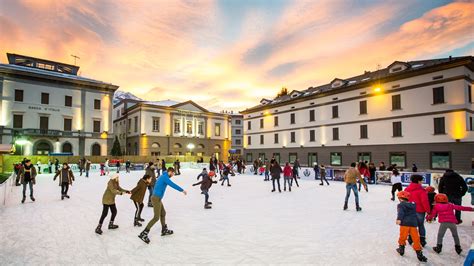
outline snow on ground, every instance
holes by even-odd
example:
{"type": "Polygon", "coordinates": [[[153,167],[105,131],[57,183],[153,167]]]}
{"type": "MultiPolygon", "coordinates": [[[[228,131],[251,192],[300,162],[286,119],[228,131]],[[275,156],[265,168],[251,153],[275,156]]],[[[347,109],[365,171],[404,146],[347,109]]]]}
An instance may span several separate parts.
{"type": "MultiPolygon", "coordinates": [[[[0,258],[1,264],[165,264],[309,264],[332,265],[413,265],[418,263],[414,251],[408,247],[403,258],[396,253],[399,226],[395,225],[396,203],[389,200],[389,186],[369,186],[369,193],[361,192],[362,213],[356,212],[352,195],[348,211],[342,211],[345,189],[342,182],[332,182],[330,186],[319,186],[317,181],[300,180],[300,188],[293,187],[293,192],[271,193],[271,182],[263,182],[262,176],[246,175],[231,177],[232,187],[214,185],[210,192],[213,210],[203,210],[203,199],[198,186],[192,187],[199,170],[183,170],[183,175],[172,178],[189,192],[188,197],[169,188],[164,197],[168,226],[176,232],[173,236],[160,237],[161,226],[157,223],[150,233],[151,244],[145,244],[137,236],[142,229],[133,226],[134,207],[128,196],[118,196],[116,201],[118,210],[116,222],[121,228],[110,232],[104,224],[104,234],[100,236],[93,233],[102,210],[101,199],[108,178],[99,176],[95,172],[90,178],[78,177],[70,191],[71,199],[61,201],[58,183],[52,181],[52,175],[40,175],[35,190],[36,202],[20,203],[20,187],[15,188],[6,207],[0,208],[0,258]]],[[[455,254],[453,240],[449,232],[445,236],[442,255],[435,254],[431,248],[436,242],[438,223],[426,224],[428,244],[424,251],[431,265],[461,265],[471,244],[474,231],[471,222],[474,217],[473,213],[463,213],[464,224],[458,227],[464,251],[461,256],[455,254]]],[[[121,173],[121,186],[127,189],[132,189],[144,171],[137,171],[130,174],[121,173]]],[[[152,209],[145,207],[143,215],[147,222],[152,216],[152,209]]],[[[464,204],[468,205],[469,199],[465,196],[464,204]]]]}

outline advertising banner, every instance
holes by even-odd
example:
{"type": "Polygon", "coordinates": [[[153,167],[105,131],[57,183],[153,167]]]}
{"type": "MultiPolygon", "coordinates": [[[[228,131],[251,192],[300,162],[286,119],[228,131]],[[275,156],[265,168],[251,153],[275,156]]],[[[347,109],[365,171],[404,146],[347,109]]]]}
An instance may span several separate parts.
{"type": "MultiPolygon", "coordinates": [[[[426,172],[400,172],[401,175],[402,185],[408,186],[411,182],[410,177],[414,174],[421,175],[423,178],[423,182],[422,184],[427,186],[431,185],[431,175],[433,174],[426,172]]],[[[390,171],[376,171],[376,182],[377,184],[381,184],[392,185],[391,182],[392,172],[390,171]]]]}

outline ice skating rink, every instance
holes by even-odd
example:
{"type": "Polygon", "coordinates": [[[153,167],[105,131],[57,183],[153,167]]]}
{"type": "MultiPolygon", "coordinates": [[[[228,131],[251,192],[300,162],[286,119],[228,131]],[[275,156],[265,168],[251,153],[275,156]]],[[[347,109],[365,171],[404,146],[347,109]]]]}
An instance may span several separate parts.
{"type": "MultiPolygon", "coordinates": [[[[414,251],[408,246],[404,257],[400,257],[396,251],[399,227],[395,224],[397,203],[389,200],[390,186],[369,186],[369,193],[363,192],[359,195],[363,212],[356,213],[352,195],[348,211],[342,211],[345,190],[344,183],[332,181],[330,186],[319,186],[319,181],[300,180],[300,188],[294,187],[292,192],[271,193],[271,182],[264,182],[262,176],[246,175],[231,177],[232,187],[214,185],[210,192],[210,199],[214,204],[211,210],[203,210],[203,198],[198,187],[191,186],[196,180],[199,170],[183,170],[181,175],[172,179],[188,191],[188,197],[168,187],[163,201],[167,212],[167,222],[174,235],[165,237],[160,236],[161,227],[158,222],[150,233],[151,244],[147,245],[137,237],[142,228],[133,227],[134,206],[127,195],[117,197],[116,202],[118,210],[116,221],[120,228],[111,232],[104,223],[104,234],[100,236],[94,233],[102,209],[101,200],[108,178],[92,174],[90,178],[78,177],[69,192],[72,199],[61,201],[59,184],[49,175],[39,175],[35,191],[36,202],[20,203],[21,195],[20,187],[16,187],[6,207],[0,207],[0,265],[63,264],[113,264],[130,265],[153,264],[302,264],[335,265],[413,265],[418,264],[414,251]]],[[[455,254],[453,238],[448,230],[444,240],[443,252],[439,255],[433,252],[431,248],[436,242],[438,223],[426,224],[428,245],[423,249],[429,265],[461,265],[472,242],[474,231],[471,222],[474,218],[473,213],[463,212],[464,223],[458,227],[463,251],[462,255],[455,254]]],[[[123,188],[132,189],[144,172],[139,170],[130,174],[120,173],[120,181],[123,188]]],[[[152,209],[145,207],[142,216],[148,221],[152,216],[152,209]]],[[[464,204],[469,206],[470,200],[467,196],[463,199],[464,204]]]]}

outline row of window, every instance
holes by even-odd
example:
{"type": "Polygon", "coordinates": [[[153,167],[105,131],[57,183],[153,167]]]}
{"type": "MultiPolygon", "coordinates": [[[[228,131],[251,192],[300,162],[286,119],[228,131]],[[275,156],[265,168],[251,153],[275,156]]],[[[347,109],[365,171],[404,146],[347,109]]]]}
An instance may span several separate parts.
{"type": "MultiPolygon", "coordinates": [[[[152,124],[152,131],[155,132],[160,132],[160,118],[158,117],[153,117],[152,124]]],[[[181,120],[175,120],[174,123],[174,133],[176,134],[180,134],[181,132],[181,120]]],[[[193,128],[192,121],[186,121],[186,134],[193,134],[193,128]]],[[[197,125],[197,134],[200,135],[204,135],[204,123],[202,122],[198,122],[197,125]]],[[[215,123],[215,136],[220,136],[221,134],[221,124],[219,123],[215,123]]],[[[136,116],[132,119],[134,119],[134,133],[138,132],[138,116],[136,116]]],[[[130,134],[131,132],[132,118],[128,118],[128,126],[127,130],[130,134]]],[[[120,124],[118,125],[121,125],[121,121],[120,124]]]]}
{"type": "MultiPolygon", "coordinates": [[[[24,90],[15,89],[14,101],[18,102],[24,102],[24,90]]],[[[50,94],[48,93],[41,93],[41,104],[49,105],[50,101],[50,94]]],[[[64,106],[68,107],[72,107],[72,96],[66,95],[64,99],[64,106]]],[[[99,99],[94,99],[94,109],[96,110],[100,110],[101,108],[101,100],[99,99]]]]}
{"type": "MultiPolygon", "coordinates": [[[[13,128],[16,129],[22,129],[23,127],[23,115],[21,114],[13,114],[13,128]]],[[[39,129],[42,130],[49,130],[49,116],[40,116],[40,120],[39,118],[40,124],[39,129]]],[[[64,118],[63,121],[63,131],[69,132],[72,131],[72,118],[64,118]]],[[[102,132],[101,131],[101,120],[93,120],[93,132],[98,133],[102,132]]]]}
{"type": "MultiPolygon", "coordinates": [[[[445,98],[444,87],[436,87],[432,89],[433,93],[433,104],[442,104],[446,103],[445,98]]],[[[402,108],[401,97],[400,93],[396,95],[392,95],[392,110],[401,110],[402,108]]],[[[368,114],[367,100],[363,100],[359,102],[359,114],[362,115],[368,114]]],[[[339,118],[339,106],[335,104],[332,108],[332,119],[339,118]]],[[[314,108],[313,110],[309,110],[309,122],[313,122],[316,121],[316,117],[314,108]]],[[[296,124],[296,114],[291,112],[290,117],[290,124],[296,124]]],[[[472,102],[472,91],[471,86],[468,86],[468,102],[472,102]]],[[[274,116],[274,121],[273,126],[275,127],[279,126],[279,121],[278,116],[274,116]]],[[[252,130],[252,125],[251,121],[247,121],[247,126],[248,130],[252,130]]],[[[262,117],[260,120],[260,128],[264,128],[264,120],[262,117]]]]}
{"type": "MultiPolygon", "coordinates": [[[[430,169],[451,169],[451,152],[445,152],[430,152],[430,169]]],[[[389,165],[395,164],[401,168],[406,168],[408,164],[406,152],[389,152],[389,165]]],[[[329,162],[331,166],[342,166],[342,159],[343,155],[342,152],[330,152],[329,162]]],[[[281,158],[280,153],[272,153],[272,157],[280,164],[288,162],[293,163],[298,157],[298,153],[289,153],[287,161],[282,161],[281,158]]],[[[372,156],[370,152],[357,152],[357,161],[363,161],[372,162],[372,156]]],[[[307,164],[310,167],[314,165],[315,162],[319,164],[318,157],[318,153],[312,152],[307,154],[308,157],[307,164]]],[[[246,153],[246,160],[248,163],[253,162],[253,153],[246,153]]],[[[265,153],[259,153],[257,157],[263,161],[268,158],[265,153]]],[[[348,165],[352,162],[348,162],[346,164],[348,165]]]]}
{"type": "MultiPolygon", "coordinates": [[[[433,118],[434,122],[434,135],[446,134],[445,125],[445,118],[443,117],[433,118]]],[[[392,133],[392,137],[403,137],[402,132],[402,121],[392,122],[392,126],[393,130],[392,133]]],[[[368,125],[360,125],[360,139],[368,139],[368,125]]],[[[332,129],[332,140],[336,141],[340,140],[339,129],[337,126],[332,129]]],[[[316,135],[315,130],[309,130],[309,142],[316,142],[316,135]]],[[[296,132],[292,131],[290,134],[290,143],[296,143],[296,132]]],[[[275,132],[274,137],[274,144],[279,144],[279,134],[275,132]]],[[[247,141],[248,145],[252,145],[252,136],[247,136],[247,141]]],[[[260,137],[260,144],[263,145],[264,143],[264,137],[263,133],[260,137]]],[[[470,117],[470,123],[471,131],[473,126],[472,117],[470,117]]]]}

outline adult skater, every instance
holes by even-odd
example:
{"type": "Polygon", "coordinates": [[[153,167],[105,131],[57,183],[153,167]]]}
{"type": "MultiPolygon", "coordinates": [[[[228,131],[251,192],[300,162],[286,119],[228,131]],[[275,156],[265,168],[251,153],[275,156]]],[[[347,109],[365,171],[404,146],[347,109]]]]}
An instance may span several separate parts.
{"type": "Polygon", "coordinates": [[[431,222],[436,215],[438,215],[438,219],[440,224],[437,237],[437,245],[432,249],[437,253],[441,253],[442,249],[442,245],[443,239],[447,229],[451,231],[455,244],[455,250],[459,255],[462,251],[462,250],[457,230],[457,220],[454,214],[454,211],[474,211],[474,208],[461,206],[450,203],[449,204],[447,195],[441,193],[435,196],[436,205],[435,203],[433,211],[427,218],[427,221],[431,222]]]}
{"type": "Polygon", "coordinates": [[[38,174],[41,174],[41,162],[39,159],[37,162],[38,174]]]}
{"type": "Polygon", "coordinates": [[[174,163],[174,167],[176,170],[176,175],[181,175],[180,168],[180,162],[178,158],[174,163]]]}
{"type": "Polygon", "coordinates": [[[356,163],[353,162],[348,170],[346,170],[344,177],[344,181],[346,184],[346,194],[345,201],[343,209],[346,210],[348,209],[348,200],[350,196],[351,190],[353,191],[355,199],[356,207],[357,212],[362,210],[362,209],[359,204],[359,199],[357,187],[357,180],[359,179],[364,185],[365,187],[365,182],[356,167],[356,163]]]}
{"type": "MultiPolygon", "coordinates": [[[[358,168],[359,171],[361,175],[363,180],[366,181],[365,184],[364,189],[365,187],[366,192],[368,192],[367,180],[369,179],[370,173],[368,167],[364,162],[360,162],[358,168]]],[[[358,190],[360,192],[362,184],[362,183],[359,179],[358,190]]]]}
{"type": "Polygon", "coordinates": [[[54,166],[55,164],[55,171],[56,173],[59,169],[59,164],[60,164],[58,159],[56,157],[55,161],[54,166]]]}
{"type": "Polygon", "coordinates": [[[169,179],[174,176],[174,168],[169,167],[166,172],[163,172],[161,176],[157,179],[154,190],[154,193],[152,197],[154,216],[150,221],[144,230],[140,234],[138,237],[146,243],[150,243],[150,238],[149,240],[148,234],[150,230],[158,220],[160,220],[162,227],[161,235],[163,236],[173,234],[173,231],[168,229],[165,218],[166,218],[166,212],[164,206],[162,202],[166,189],[168,185],[187,196],[187,192],[179,186],[169,179]]]}
{"type": "Polygon", "coordinates": [[[160,176],[160,172],[162,168],[161,164],[161,160],[158,158],[157,158],[155,163],[156,165],[156,176],[160,176]]]}
{"type": "Polygon", "coordinates": [[[120,160],[117,160],[116,162],[116,166],[117,170],[116,168],[116,173],[119,173],[121,165],[120,162],[120,160]]]}
{"type": "Polygon", "coordinates": [[[275,163],[271,166],[271,173],[273,189],[271,192],[275,192],[275,181],[276,181],[278,185],[278,189],[281,194],[280,180],[282,171],[282,170],[280,166],[277,162],[273,162],[275,163]]]}
{"type": "Polygon", "coordinates": [[[131,190],[131,196],[130,198],[133,202],[136,209],[136,211],[134,217],[134,226],[142,227],[141,226],[143,225],[140,222],[146,221],[145,220],[141,218],[141,213],[143,209],[144,205],[143,202],[146,191],[150,184],[152,179],[150,175],[145,174],[138,182],[135,188],[131,190]]]}
{"type": "Polygon", "coordinates": [[[323,186],[324,184],[324,180],[329,187],[329,183],[326,177],[326,169],[324,165],[322,163],[321,168],[321,181],[320,185],[323,186]]]}
{"type": "Polygon", "coordinates": [[[299,164],[298,160],[295,160],[292,171],[292,174],[291,185],[293,185],[293,180],[294,180],[298,188],[299,186],[298,181],[297,179],[299,178],[298,173],[299,172],[298,167],[301,168],[299,165],[299,164]]]}
{"type": "Polygon", "coordinates": [[[270,179],[270,174],[271,162],[269,162],[266,158],[265,163],[265,176],[264,181],[269,181],[270,179]]]}
{"type": "Polygon", "coordinates": [[[101,228],[104,220],[108,214],[108,210],[110,209],[112,214],[109,224],[108,229],[116,229],[120,226],[114,224],[114,220],[117,214],[117,209],[115,203],[115,199],[116,195],[123,195],[123,193],[131,194],[129,193],[131,192],[120,187],[119,182],[119,175],[115,173],[111,175],[110,179],[107,184],[107,187],[103,195],[102,201],[103,207],[102,213],[100,218],[99,223],[95,231],[97,234],[101,235],[103,232],[101,228]]]}
{"type": "Polygon", "coordinates": [[[51,174],[52,172],[52,162],[50,158],[48,161],[48,173],[51,174]]]}
{"type": "Polygon", "coordinates": [[[193,186],[201,185],[200,190],[201,188],[201,194],[205,195],[204,209],[211,209],[212,207],[212,202],[209,201],[209,190],[213,184],[217,183],[218,182],[211,179],[215,176],[215,172],[211,171],[208,174],[206,168],[204,168],[202,172],[198,175],[197,179],[198,181],[201,176],[203,180],[197,183],[193,184],[193,186]]]}
{"type": "Polygon", "coordinates": [[[110,171],[109,160],[108,158],[105,159],[104,168],[104,175],[110,175],[110,171]]]}
{"type": "Polygon", "coordinates": [[[391,193],[392,197],[391,200],[394,201],[395,199],[395,191],[401,191],[403,190],[401,176],[397,169],[395,169],[392,171],[391,182],[392,186],[391,193]]]}
{"type": "Polygon", "coordinates": [[[154,163],[150,161],[145,171],[145,175],[147,175],[151,177],[151,181],[149,185],[148,186],[149,195],[148,200],[148,207],[153,207],[152,203],[152,199],[153,191],[156,181],[156,176],[154,163]]]}
{"type": "Polygon", "coordinates": [[[420,243],[420,238],[418,233],[416,229],[418,223],[416,215],[416,208],[415,204],[409,201],[410,193],[406,191],[401,191],[396,194],[400,202],[397,207],[397,217],[396,224],[400,226],[399,244],[399,248],[396,249],[398,253],[403,257],[405,250],[406,240],[410,235],[413,240],[413,249],[415,250],[417,257],[419,261],[426,262],[427,258],[423,255],[422,250],[420,243]]]}
{"type": "MultiPolygon", "coordinates": [[[[296,168],[296,178],[300,179],[299,172],[301,170],[301,166],[299,160],[300,159],[296,159],[293,165],[293,170],[295,171],[296,168]]],[[[298,186],[299,187],[298,183],[296,182],[298,186]]]]}
{"type": "Polygon", "coordinates": [[[315,175],[315,179],[316,181],[319,177],[320,170],[318,165],[317,162],[315,162],[313,168],[315,175]]]}
{"type": "Polygon", "coordinates": [[[227,186],[229,187],[231,186],[230,182],[229,177],[230,172],[229,167],[224,165],[223,168],[222,172],[222,176],[221,180],[222,180],[221,186],[223,186],[225,182],[226,180],[227,182],[227,186]]]}
{"type": "Polygon", "coordinates": [[[288,183],[289,192],[291,192],[291,184],[292,174],[292,169],[289,163],[290,162],[286,162],[285,166],[283,170],[284,182],[284,191],[286,191],[286,184],[288,183]]]}
{"type": "Polygon", "coordinates": [[[91,165],[91,162],[88,158],[85,163],[85,177],[87,178],[89,177],[89,173],[91,165]]]}
{"type": "Polygon", "coordinates": [[[53,180],[54,182],[59,175],[59,185],[61,188],[61,200],[64,200],[64,198],[68,198],[69,200],[70,196],[66,193],[68,193],[69,185],[72,185],[72,183],[75,179],[72,171],[69,166],[65,161],[62,168],[56,172],[55,176],[54,176],[53,180]]]}
{"type": "MultiPolygon", "coordinates": [[[[425,214],[430,212],[430,208],[428,196],[426,190],[422,187],[423,177],[415,174],[411,176],[411,182],[409,186],[404,190],[410,193],[409,201],[416,203],[416,212],[418,223],[418,229],[420,236],[420,241],[423,248],[426,244],[426,233],[424,225],[425,219],[425,214]]],[[[409,238],[409,242],[411,241],[409,238]]]]}
{"type": "MultiPolygon", "coordinates": [[[[441,178],[438,187],[439,193],[443,193],[447,195],[449,202],[458,205],[462,205],[462,198],[466,193],[468,189],[467,185],[464,179],[457,173],[450,169],[449,168],[441,178]]],[[[456,210],[456,215],[457,223],[460,224],[462,223],[461,215],[460,211],[456,210]]]]}
{"type": "Polygon", "coordinates": [[[127,160],[125,164],[126,173],[130,173],[130,170],[131,164],[130,160],[127,160]]]}
{"type": "Polygon", "coordinates": [[[161,165],[162,173],[165,173],[167,171],[166,164],[165,160],[163,159],[162,158],[161,165]]]}
{"type": "Polygon", "coordinates": [[[31,162],[31,160],[27,159],[26,158],[24,166],[21,167],[18,173],[17,178],[19,181],[23,186],[23,195],[21,203],[24,203],[26,199],[26,191],[27,185],[29,185],[30,193],[30,198],[34,203],[35,199],[33,195],[33,187],[36,183],[36,179],[35,179],[37,174],[36,169],[31,162]]]}

